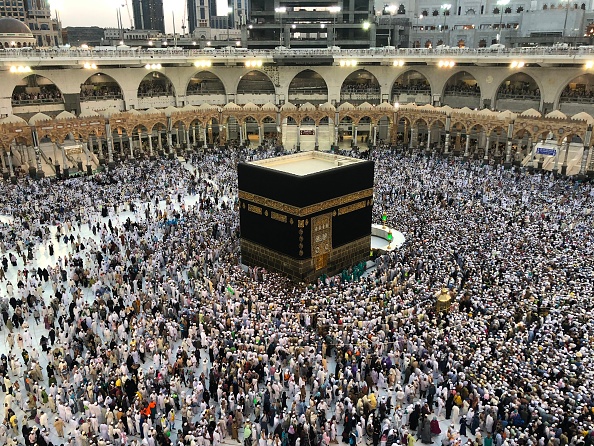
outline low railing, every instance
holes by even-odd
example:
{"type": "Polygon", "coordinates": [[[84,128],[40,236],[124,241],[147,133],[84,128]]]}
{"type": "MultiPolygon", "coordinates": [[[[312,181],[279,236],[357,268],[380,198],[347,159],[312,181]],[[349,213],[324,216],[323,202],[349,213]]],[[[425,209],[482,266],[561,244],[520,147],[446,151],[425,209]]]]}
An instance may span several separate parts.
{"type": "Polygon", "coordinates": [[[113,100],[122,100],[124,95],[118,94],[113,95],[109,94],[110,95],[92,96],[80,95],[80,100],[83,101],[94,101],[113,100]]]}
{"type": "Polygon", "coordinates": [[[0,59],[42,59],[65,58],[79,59],[126,58],[150,59],[189,58],[207,56],[219,57],[226,56],[264,56],[289,55],[297,56],[301,55],[346,57],[383,56],[432,56],[455,55],[477,57],[491,57],[495,55],[513,57],[521,55],[572,57],[582,55],[594,55],[594,47],[567,48],[542,47],[528,48],[504,48],[500,49],[482,48],[399,48],[342,49],[332,48],[298,49],[285,49],[262,50],[229,47],[220,49],[186,49],[179,47],[171,47],[166,50],[159,51],[131,48],[121,49],[99,50],[90,49],[86,50],[74,48],[66,49],[43,49],[27,51],[16,49],[5,50],[0,52],[0,59]]]}
{"type": "Polygon", "coordinates": [[[505,93],[498,93],[497,95],[497,99],[504,99],[525,100],[540,101],[540,97],[539,95],[529,94],[525,94],[505,93]]]}
{"type": "Polygon", "coordinates": [[[14,106],[38,105],[47,104],[60,104],[64,102],[62,98],[47,98],[45,99],[30,99],[22,100],[12,99],[11,103],[14,106]]]}
{"type": "Polygon", "coordinates": [[[393,95],[399,95],[403,94],[414,95],[429,95],[431,94],[431,90],[430,88],[422,89],[404,89],[394,88],[392,91],[393,95]]]}
{"type": "Polygon", "coordinates": [[[225,94],[225,90],[188,90],[186,94],[189,95],[218,95],[225,94]]]}
{"type": "Polygon", "coordinates": [[[594,103],[594,97],[571,96],[570,96],[561,96],[560,98],[560,102],[563,103],[579,103],[590,104],[594,103]]]}
{"type": "Polygon", "coordinates": [[[139,98],[146,98],[165,97],[169,97],[169,96],[173,97],[176,96],[172,93],[162,92],[149,92],[145,93],[138,93],[137,96],[139,98]]]}
{"type": "Polygon", "coordinates": [[[448,96],[469,97],[480,97],[481,95],[480,91],[463,91],[451,90],[447,90],[444,92],[444,96],[448,96]]]}

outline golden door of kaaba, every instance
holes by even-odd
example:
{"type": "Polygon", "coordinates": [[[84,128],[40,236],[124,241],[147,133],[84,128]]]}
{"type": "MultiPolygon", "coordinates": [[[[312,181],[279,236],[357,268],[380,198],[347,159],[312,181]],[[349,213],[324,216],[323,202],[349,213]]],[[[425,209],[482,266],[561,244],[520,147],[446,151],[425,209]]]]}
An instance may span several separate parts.
{"type": "Polygon", "coordinates": [[[320,215],[311,218],[312,256],[316,272],[327,266],[332,248],[332,212],[320,215]]]}

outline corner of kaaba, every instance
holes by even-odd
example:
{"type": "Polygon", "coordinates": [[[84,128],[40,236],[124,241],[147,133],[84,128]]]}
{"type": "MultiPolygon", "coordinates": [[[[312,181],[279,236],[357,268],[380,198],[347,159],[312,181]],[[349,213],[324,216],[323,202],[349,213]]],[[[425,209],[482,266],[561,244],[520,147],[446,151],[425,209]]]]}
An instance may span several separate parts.
{"type": "Polygon", "coordinates": [[[238,164],[238,177],[242,263],[249,266],[257,266],[283,274],[295,281],[312,282],[323,274],[332,275],[369,258],[371,239],[374,169],[374,162],[349,157],[313,151],[257,161],[238,164]]]}

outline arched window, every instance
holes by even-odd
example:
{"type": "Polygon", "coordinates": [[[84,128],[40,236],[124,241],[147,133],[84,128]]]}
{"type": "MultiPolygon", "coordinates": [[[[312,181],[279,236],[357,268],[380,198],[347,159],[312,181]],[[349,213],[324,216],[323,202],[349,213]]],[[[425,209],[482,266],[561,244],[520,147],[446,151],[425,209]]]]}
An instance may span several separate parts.
{"type": "Polygon", "coordinates": [[[496,7],[495,9],[494,7],[493,14],[500,14],[500,9],[496,7]]]}
{"type": "Polygon", "coordinates": [[[512,10],[510,7],[506,7],[504,11],[505,14],[509,14],[513,11],[512,10]]]}
{"type": "Polygon", "coordinates": [[[433,10],[432,15],[435,17],[439,15],[439,11],[437,10],[433,10]]]}
{"type": "Polygon", "coordinates": [[[543,10],[547,10],[548,8],[548,7],[545,3],[543,6],[543,10]]]}
{"type": "Polygon", "coordinates": [[[518,13],[519,13],[523,12],[524,8],[521,6],[519,6],[516,11],[518,13]]]}

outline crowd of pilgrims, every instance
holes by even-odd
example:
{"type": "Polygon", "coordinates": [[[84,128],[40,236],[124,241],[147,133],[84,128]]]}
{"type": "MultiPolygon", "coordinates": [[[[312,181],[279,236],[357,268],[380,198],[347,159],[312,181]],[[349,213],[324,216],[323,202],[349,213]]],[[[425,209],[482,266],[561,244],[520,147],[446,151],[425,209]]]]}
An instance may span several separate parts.
{"type": "Polygon", "coordinates": [[[591,446],[593,437],[592,286],[592,184],[442,158],[405,157],[387,147],[374,151],[376,179],[373,215],[377,224],[386,212],[388,225],[405,233],[405,246],[375,259],[376,267],[355,281],[344,274],[301,285],[259,268],[240,266],[236,162],[274,156],[275,152],[217,149],[183,164],[176,160],[136,161],[90,177],[60,181],[20,179],[18,185],[2,184],[2,212],[13,220],[2,227],[1,328],[5,340],[0,359],[1,405],[0,445],[169,445],[216,446],[243,442],[245,446],[327,446],[333,443],[382,446],[425,444],[488,446],[591,446]],[[434,294],[446,288],[454,300],[450,312],[436,313],[434,294]]]}

